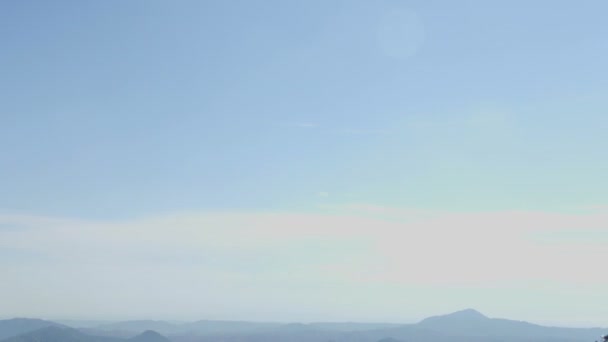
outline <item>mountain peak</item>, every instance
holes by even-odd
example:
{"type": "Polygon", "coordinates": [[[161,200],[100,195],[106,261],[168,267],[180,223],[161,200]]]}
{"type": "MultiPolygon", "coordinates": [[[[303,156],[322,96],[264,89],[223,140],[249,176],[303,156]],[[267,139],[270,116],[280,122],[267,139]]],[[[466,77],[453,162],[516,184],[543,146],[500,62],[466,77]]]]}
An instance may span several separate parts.
{"type": "Polygon", "coordinates": [[[168,342],[169,340],[164,336],[155,331],[151,330],[147,330],[142,333],[130,339],[131,341],[138,342],[168,342]]]}
{"type": "Polygon", "coordinates": [[[471,318],[483,319],[487,319],[488,317],[476,310],[471,308],[466,309],[462,310],[446,315],[449,316],[455,316],[471,318]]]}
{"type": "Polygon", "coordinates": [[[388,337],[390,338],[384,338],[378,341],[379,342],[401,342],[401,341],[394,338],[388,337]]]}
{"type": "Polygon", "coordinates": [[[474,322],[488,320],[489,318],[478,311],[473,309],[468,309],[458,311],[448,314],[439,316],[435,316],[427,318],[421,321],[420,324],[439,324],[451,322],[457,323],[470,322],[474,322]]]}

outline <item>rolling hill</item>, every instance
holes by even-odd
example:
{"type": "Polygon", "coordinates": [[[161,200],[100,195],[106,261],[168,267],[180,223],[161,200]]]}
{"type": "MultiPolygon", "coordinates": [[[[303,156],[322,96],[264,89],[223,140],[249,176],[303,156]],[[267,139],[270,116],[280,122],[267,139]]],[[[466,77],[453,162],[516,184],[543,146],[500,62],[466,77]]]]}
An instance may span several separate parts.
{"type": "Polygon", "coordinates": [[[46,327],[24,333],[2,340],[2,342],[170,342],[170,340],[154,331],[146,331],[129,339],[115,338],[117,337],[98,336],[86,334],[76,329],[63,326],[52,325],[46,327]]]}
{"type": "Polygon", "coordinates": [[[0,340],[15,336],[32,331],[52,326],[64,326],[55,322],[38,319],[22,318],[14,318],[12,319],[4,320],[0,320],[0,340]]]}
{"type": "Polygon", "coordinates": [[[487,317],[473,308],[448,314],[430,317],[414,324],[352,323],[293,323],[289,324],[236,321],[199,321],[187,323],[174,323],[162,321],[128,321],[101,325],[94,328],[74,329],[49,321],[30,319],[17,319],[0,321],[0,336],[9,337],[1,342],[170,342],[250,342],[328,342],[366,342],[389,341],[432,342],[448,340],[452,342],[594,342],[608,330],[596,328],[574,328],[548,327],[521,321],[487,317]]]}

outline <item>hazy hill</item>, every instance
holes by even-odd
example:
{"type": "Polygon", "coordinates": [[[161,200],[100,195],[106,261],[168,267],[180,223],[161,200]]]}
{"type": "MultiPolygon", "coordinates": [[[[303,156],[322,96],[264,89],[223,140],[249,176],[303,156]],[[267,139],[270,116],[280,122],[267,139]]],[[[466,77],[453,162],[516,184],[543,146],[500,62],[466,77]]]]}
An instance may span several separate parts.
{"type": "Polygon", "coordinates": [[[151,330],[148,330],[130,339],[129,340],[129,341],[134,342],[170,342],[170,340],[166,337],[156,332],[151,330]]]}
{"type": "Polygon", "coordinates": [[[215,342],[277,342],[281,341],[300,342],[364,342],[391,341],[432,342],[442,341],[459,342],[594,342],[605,330],[598,329],[562,328],[542,326],[520,321],[490,318],[472,309],[465,310],[445,315],[430,317],[416,324],[391,325],[387,327],[368,325],[366,330],[365,325],[355,324],[336,325],[343,329],[322,329],[325,323],[305,324],[290,324],[274,329],[257,333],[226,333],[202,338],[177,336],[171,338],[176,342],[192,342],[196,341],[215,342]]]}
{"type": "Polygon", "coordinates": [[[116,336],[131,336],[136,333],[147,330],[153,330],[166,335],[209,335],[241,333],[252,333],[268,331],[279,328],[284,325],[280,323],[236,321],[225,321],[203,320],[186,323],[172,323],[164,321],[143,320],[137,321],[127,321],[101,325],[85,330],[92,333],[109,334],[116,336]]]}
{"type": "Polygon", "coordinates": [[[402,341],[392,338],[384,338],[378,341],[379,342],[400,342],[402,341]]]}
{"type": "Polygon", "coordinates": [[[54,322],[70,327],[78,329],[83,328],[90,328],[114,323],[114,321],[100,320],[71,320],[67,319],[69,320],[54,320],[54,322]]]}
{"type": "Polygon", "coordinates": [[[115,340],[111,338],[87,335],[75,329],[58,326],[50,326],[14,336],[1,342],[114,342],[115,340]]]}
{"type": "Polygon", "coordinates": [[[397,327],[402,326],[402,324],[386,323],[367,323],[345,322],[321,322],[317,323],[311,323],[307,325],[316,330],[339,331],[346,332],[361,331],[365,331],[397,327]]]}
{"type": "Polygon", "coordinates": [[[378,323],[332,322],[319,322],[307,324],[297,323],[252,322],[244,321],[226,321],[204,320],[187,323],[171,323],[163,321],[143,320],[139,321],[128,321],[105,324],[81,330],[93,334],[109,335],[119,337],[128,337],[145,330],[154,330],[166,335],[200,335],[202,336],[224,334],[246,334],[278,332],[325,331],[343,332],[364,331],[402,326],[400,324],[378,323]]]}
{"type": "Polygon", "coordinates": [[[166,334],[174,333],[179,331],[179,326],[165,321],[151,320],[134,320],[132,321],[125,321],[106,324],[90,327],[92,329],[106,331],[117,331],[132,332],[139,333],[143,331],[151,330],[166,334]]]}
{"type": "Polygon", "coordinates": [[[100,325],[97,330],[85,329],[71,329],[49,321],[20,319],[0,321],[0,332],[7,336],[15,336],[1,342],[169,342],[218,342],[376,342],[380,341],[435,342],[448,340],[452,342],[594,342],[608,330],[596,328],[591,329],[547,327],[521,321],[491,318],[471,309],[427,318],[415,324],[349,323],[312,323],[308,324],[294,323],[289,324],[234,321],[200,321],[188,323],[173,323],[162,321],[131,321],[100,325]],[[41,325],[43,329],[32,331],[41,325]]]}
{"type": "Polygon", "coordinates": [[[204,334],[203,335],[229,333],[252,333],[269,331],[280,327],[284,324],[279,323],[265,322],[230,321],[201,320],[196,322],[183,324],[179,326],[181,332],[204,334]]]}
{"type": "Polygon", "coordinates": [[[51,326],[61,326],[63,325],[53,322],[39,319],[17,318],[13,318],[15,319],[0,320],[0,340],[39,329],[51,326]]]}
{"type": "Polygon", "coordinates": [[[489,320],[489,318],[477,311],[473,309],[464,309],[466,310],[459,311],[452,313],[444,315],[434,316],[424,319],[418,324],[422,326],[428,325],[437,326],[445,325],[464,324],[466,325],[472,323],[489,320]]]}
{"type": "Polygon", "coordinates": [[[60,326],[48,326],[43,328],[27,332],[4,340],[1,342],[170,342],[170,340],[163,336],[153,331],[146,331],[130,339],[125,339],[102,336],[89,335],[72,328],[60,326]]]}
{"type": "Polygon", "coordinates": [[[587,341],[593,341],[605,331],[602,329],[566,328],[550,327],[542,326],[522,321],[504,319],[490,318],[472,309],[469,309],[445,315],[430,317],[421,321],[417,326],[425,329],[437,331],[447,335],[470,336],[483,336],[506,337],[512,338],[516,337],[533,339],[540,338],[546,338],[587,341]]]}

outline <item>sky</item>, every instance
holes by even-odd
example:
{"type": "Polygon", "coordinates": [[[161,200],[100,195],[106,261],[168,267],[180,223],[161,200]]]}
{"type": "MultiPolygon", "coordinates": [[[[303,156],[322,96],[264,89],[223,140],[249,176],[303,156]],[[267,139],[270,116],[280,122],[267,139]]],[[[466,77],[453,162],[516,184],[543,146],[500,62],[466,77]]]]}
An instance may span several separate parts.
{"type": "Polygon", "coordinates": [[[0,2],[0,291],[3,295],[0,317],[18,316],[72,319],[232,319],[280,321],[369,321],[412,322],[425,317],[472,307],[490,316],[572,326],[608,326],[608,276],[604,269],[608,254],[608,138],[608,75],[604,58],[608,53],[607,2],[599,0],[475,1],[322,0],[126,1],[21,0],[0,2]]]}

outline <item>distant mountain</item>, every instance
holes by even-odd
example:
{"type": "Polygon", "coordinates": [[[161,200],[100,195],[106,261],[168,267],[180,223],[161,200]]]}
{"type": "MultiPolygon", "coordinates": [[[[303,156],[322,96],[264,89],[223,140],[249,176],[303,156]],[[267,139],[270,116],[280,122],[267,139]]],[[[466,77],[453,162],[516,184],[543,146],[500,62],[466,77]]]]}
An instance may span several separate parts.
{"type": "Polygon", "coordinates": [[[0,340],[6,339],[6,338],[18,335],[39,329],[51,326],[64,326],[54,322],[39,319],[19,318],[13,318],[15,319],[0,320],[0,340]]]}
{"type": "Polygon", "coordinates": [[[106,335],[119,336],[131,336],[142,331],[149,330],[153,330],[165,335],[199,335],[203,336],[210,335],[240,333],[238,334],[264,332],[279,328],[285,324],[280,323],[264,322],[230,321],[225,321],[203,320],[186,323],[172,323],[164,321],[143,320],[137,321],[127,321],[101,325],[86,329],[86,332],[106,335]]]}
{"type": "Polygon", "coordinates": [[[75,329],[63,326],[49,326],[40,329],[28,332],[3,340],[2,342],[170,342],[170,340],[163,336],[153,331],[146,331],[130,339],[125,339],[112,337],[89,335],[75,329]]]}
{"type": "Polygon", "coordinates": [[[166,337],[156,332],[151,330],[148,330],[128,340],[131,342],[170,342],[170,340],[166,337]]]}
{"type": "Polygon", "coordinates": [[[287,332],[301,332],[314,330],[310,325],[301,323],[290,323],[279,326],[276,331],[287,332]]]}
{"type": "Polygon", "coordinates": [[[402,341],[392,338],[383,338],[383,339],[376,341],[379,342],[400,342],[402,341]]]}
{"type": "MultiPolygon", "coordinates": [[[[341,342],[395,342],[400,341],[433,342],[443,341],[460,342],[593,342],[603,333],[603,329],[588,329],[545,327],[527,322],[503,319],[490,318],[473,309],[468,309],[445,315],[430,317],[416,324],[391,325],[387,327],[368,327],[371,329],[356,330],[357,325],[350,326],[351,330],[322,330],[323,323],[309,324],[290,324],[268,332],[247,335],[233,334],[218,336],[214,338],[205,338],[204,342],[278,342],[282,341],[301,342],[324,342],[328,341],[341,342]]],[[[198,341],[193,339],[187,341],[174,337],[174,342],[187,342],[198,341]]]]}
{"type": "Polygon", "coordinates": [[[103,330],[92,328],[78,328],[78,330],[88,335],[97,336],[101,336],[118,338],[127,339],[132,338],[136,336],[141,332],[137,331],[117,330],[103,330]]]}
{"type": "Polygon", "coordinates": [[[56,326],[49,326],[37,330],[14,336],[3,341],[4,342],[114,342],[114,339],[110,338],[87,335],[75,329],[66,327],[56,326]]]}
{"type": "Polygon", "coordinates": [[[179,332],[184,333],[210,335],[230,333],[250,333],[265,332],[273,330],[283,326],[281,323],[265,322],[231,321],[200,320],[196,322],[188,323],[179,325],[179,332]]]}
{"type": "Polygon", "coordinates": [[[114,321],[98,320],[55,320],[53,321],[63,325],[77,329],[84,328],[90,328],[114,323],[114,321]]]}
{"type": "Polygon", "coordinates": [[[548,339],[560,339],[576,341],[589,341],[593,342],[595,337],[601,335],[604,330],[600,329],[568,328],[547,327],[534,324],[528,322],[504,319],[490,318],[472,309],[468,309],[441,316],[430,317],[421,321],[417,326],[424,329],[436,331],[444,334],[460,336],[475,336],[505,338],[548,339]]]}
{"type": "Polygon", "coordinates": [[[424,325],[459,324],[467,324],[476,323],[489,320],[488,317],[473,309],[466,309],[461,311],[439,316],[433,316],[425,319],[420,322],[419,325],[424,326],[424,325]]]}
{"type": "Polygon", "coordinates": [[[473,309],[467,309],[461,311],[427,318],[415,324],[347,323],[268,323],[237,321],[199,321],[188,323],[174,323],[163,321],[131,321],[100,325],[94,329],[89,328],[76,330],[49,321],[20,319],[0,321],[0,332],[7,336],[14,336],[0,342],[170,342],[239,342],[402,342],[436,342],[440,341],[461,342],[594,342],[608,330],[596,328],[590,329],[548,327],[521,321],[493,318],[488,317],[473,309]]]}
{"type": "Polygon", "coordinates": [[[108,331],[117,331],[139,333],[143,331],[151,330],[163,333],[164,334],[169,334],[177,332],[180,330],[178,325],[170,323],[165,321],[151,320],[134,320],[132,321],[125,321],[106,324],[99,325],[94,327],[90,327],[90,329],[108,331]]]}
{"type": "Polygon", "coordinates": [[[330,322],[320,322],[307,324],[297,323],[289,323],[234,321],[226,321],[204,320],[187,323],[172,323],[164,321],[144,320],[137,321],[127,321],[101,325],[80,330],[88,333],[107,336],[122,337],[129,337],[145,330],[153,330],[166,335],[200,335],[202,336],[224,334],[250,334],[257,333],[276,332],[327,331],[341,332],[364,331],[402,326],[400,324],[380,323],[330,322]]]}
{"type": "Polygon", "coordinates": [[[381,329],[398,327],[404,324],[386,323],[367,323],[345,322],[320,322],[318,323],[311,323],[307,325],[312,328],[317,330],[336,331],[348,332],[361,331],[365,331],[381,329]]]}

